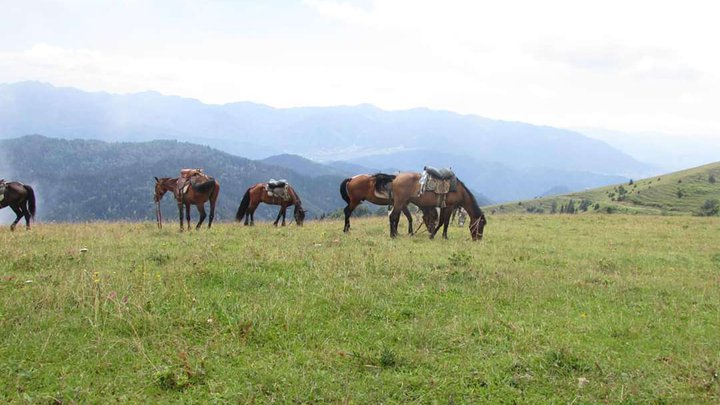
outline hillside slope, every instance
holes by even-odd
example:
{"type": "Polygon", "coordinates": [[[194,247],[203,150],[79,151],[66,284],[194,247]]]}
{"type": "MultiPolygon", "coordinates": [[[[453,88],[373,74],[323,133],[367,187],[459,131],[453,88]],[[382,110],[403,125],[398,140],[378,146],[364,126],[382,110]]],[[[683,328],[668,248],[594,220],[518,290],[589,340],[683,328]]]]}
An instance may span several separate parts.
{"type": "Polygon", "coordinates": [[[720,200],[720,162],[650,178],[563,195],[489,206],[489,210],[501,213],[534,212],[534,213],[591,212],[653,214],[672,214],[679,215],[698,214],[702,211],[701,207],[709,200],[720,200]],[[568,206],[572,207],[569,211],[568,206]]]}

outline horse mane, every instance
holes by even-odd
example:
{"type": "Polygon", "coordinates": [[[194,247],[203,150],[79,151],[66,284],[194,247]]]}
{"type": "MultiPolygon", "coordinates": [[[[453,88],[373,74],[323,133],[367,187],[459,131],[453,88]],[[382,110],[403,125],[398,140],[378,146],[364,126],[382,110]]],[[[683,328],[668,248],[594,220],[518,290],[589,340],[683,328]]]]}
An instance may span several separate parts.
{"type": "Polygon", "coordinates": [[[474,212],[472,214],[474,217],[479,218],[484,217],[484,214],[479,206],[479,205],[475,197],[467,186],[459,179],[457,179],[457,181],[465,190],[469,196],[471,200],[471,204],[470,205],[474,212]]]}
{"type": "Polygon", "coordinates": [[[377,173],[372,176],[375,178],[375,187],[376,191],[381,192],[383,191],[384,186],[388,183],[392,182],[396,177],[396,175],[394,175],[383,173],[377,173]]]}
{"type": "Polygon", "coordinates": [[[291,194],[293,198],[294,202],[293,202],[297,210],[297,208],[303,209],[302,208],[302,202],[299,196],[295,191],[293,187],[289,186],[288,187],[289,191],[291,194]]]}

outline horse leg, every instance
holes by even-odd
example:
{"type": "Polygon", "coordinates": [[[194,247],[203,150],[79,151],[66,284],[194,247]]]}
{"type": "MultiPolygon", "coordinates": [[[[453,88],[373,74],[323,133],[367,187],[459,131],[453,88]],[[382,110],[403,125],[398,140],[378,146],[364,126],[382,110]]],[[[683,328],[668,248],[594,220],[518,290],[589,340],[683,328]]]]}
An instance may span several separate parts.
{"type": "Polygon", "coordinates": [[[183,205],[180,201],[178,204],[179,216],[180,225],[180,229],[181,233],[184,229],[183,214],[183,205]]]}
{"type": "Polygon", "coordinates": [[[27,203],[27,201],[22,204],[21,205],[20,209],[21,208],[26,224],[26,230],[30,230],[30,223],[31,215],[28,208],[27,203]]]}
{"type": "Polygon", "coordinates": [[[200,217],[199,221],[196,226],[196,230],[199,230],[206,217],[205,209],[204,208],[204,204],[198,204],[197,207],[200,217]]]}
{"type": "MultiPolygon", "coordinates": [[[[435,236],[443,224],[443,211],[442,209],[440,215],[438,218],[437,224],[433,228],[430,233],[429,238],[433,240],[435,236]]],[[[437,212],[437,208],[431,208],[436,212],[437,212]]]]}
{"type": "Polygon", "coordinates": [[[10,227],[11,231],[14,231],[17,224],[19,222],[23,215],[23,213],[19,206],[17,206],[14,204],[10,205],[10,206],[13,211],[16,215],[17,216],[15,220],[13,222],[10,227]]]}
{"type": "Polygon", "coordinates": [[[394,204],[393,209],[389,217],[390,233],[391,238],[395,238],[399,232],[397,231],[399,220],[400,214],[407,204],[399,203],[397,200],[394,204]]]}
{"type": "Polygon", "coordinates": [[[215,213],[216,199],[211,199],[210,202],[210,213],[209,217],[208,228],[210,228],[212,224],[214,217],[215,213]]]}
{"type": "Polygon", "coordinates": [[[402,211],[409,223],[408,227],[408,233],[409,235],[413,235],[413,219],[411,214],[407,206],[405,206],[402,211]]]}
{"type": "Polygon", "coordinates": [[[349,232],[350,228],[350,217],[355,208],[359,205],[359,202],[350,202],[344,209],[345,219],[344,230],[342,230],[346,233],[349,232]]]}
{"type": "Polygon", "coordinates": [[[451,214],[454,213],[454,209],[453,211],[449,211],[446,209],[441,210],[441,216],[443,216],[443,212],[442,211],[448,211],[444,214],[443,231],[443,237],[444,239],[448,239],[447,233],[450,222],[451,214]]]}
{"type": "Polygon", "coordinates": [[[186,219],[187,229],[190,230],[191,228],[191,217],[190,215],[191,207],[190,203],[189,203],[185,204],[186,219]]]}
{"type": "Polygon", "coordinates": [[[257,207],[257,205],[255,206],[250,206],[249,210],[248,211],[248,215],[250,219],[250,226],[254,226],[254,213],[257,207]]]}
{"type": "MultiPolygon", "coordinates": [[[[273,224],[276,228],[277,226],[283,211],[282,205],[278,212],[276,219],[273,224]]],[[[283,224],[284,226],[284,223],[283,224]]]]}
{"type": "Polygon", "coordinates": [[[282,227],[286,226],[286,220],[287,206],[284,206],[282,209],[282,221],[281,225],[282,227]]]}

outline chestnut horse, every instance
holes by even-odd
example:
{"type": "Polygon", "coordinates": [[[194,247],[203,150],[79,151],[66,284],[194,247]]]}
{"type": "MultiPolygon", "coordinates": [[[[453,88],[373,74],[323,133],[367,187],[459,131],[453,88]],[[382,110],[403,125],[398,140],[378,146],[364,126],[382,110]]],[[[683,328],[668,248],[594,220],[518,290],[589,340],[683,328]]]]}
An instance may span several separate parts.
{"type": "Polygon", "coordinates": [[[236,219],[239,223],[245,217],[244,225],[254,225],[254,213],[261,202],[272,205],[279,205],[280,209],[273,225],[277,226],[282,215],[282,221],[281,226],[286,226],[286,211],[288,206],[294,206],[294,218],[298,226],[303,226],[306,211],[303,209],[301,200],[295,190],[289,185],[287,185],[287,190],[290,200],[285,200],[278,197],[268,195],[266,188],[267,183],[257,183],[247,189],[239,206],[236,215],[236,219]]]}
{"type": "Polygon", "coordinates": [[[2,191],[0,202],[0,209],[9,205],[17,217],[11,225],[11,230],[14,231],[17,224],[24,215],[26,225],[26,229],[30,230],[30,219],[35,217],[36,209],[36,200],[34,191],[32,187],[23,184],[19,182],[5,182],[0,179],[2,191]]]}
{"type": "MultiPolygon", "coordinates": [[[[430,208],[434,209],[437,205],[437,195],[429,190],[419,195],[420,187],[419,181],[421,176],[419,173],[408,172],[398,174],[392,184],[394,199],[393,210],[390,216],[391,237],[397,236],[397,229],[400,213],[410,202],[422,208],[430,208]]],[[[454,209],[458,207],[464,208],[470,217],[469,229],[473,240],[482,240],[484,228],[487,223],[486,217],[480,208],[474,196],[466,186],[457,178],[457,190],[449,192],[446,199],[446,207],[441,209],[439,224],[443,225],[443,237],[447,240],[447,231],[451,214],[454,209]]],[[[440,226],[430,232],[430,239],[434,238],[440,226]]]]}
{"type": "MultiPolygon", "coordinates": [[[[340,185],[340,192],[341,196],[347,205],[344,209],[345,219],[344,232],[350,231],[350,217],[355,208],[365,200],[377,205],[393,205],[393,194],[387,190],[392,186],[393,181],[396,176],[382,173],[378,173],[373,175],[365,174],[360,174],[353,177],[344,179],[340,185]]],[[[423,221],[430,232],[433,232],[437,215],[435,210],[427,210],[423,209],[423,221]]],[[[408,221],[408,233],[413,235],[413,218],[406,204],[401,208],[408,221]]]]}
{"type": "Polygon", "coordinates": [[[183,206],[185,209],[188,231],[190,228],[190,206],[195,205],[200,215],[200,218],[196,226],[196,230],[199,230],[206,217],[204,203],[210,201],[210,212],[208,226],[210,228],[214,219],[216,204],[220,190],[219,182],[213,178],[205,176],[206,180],[200,183],[191,184],[181,198],[178,198],[177,188],[178,178],[170,178],[166,177],[160,178],[155,177],[156,182],[154,199],[157,206],[158,222],[158,226],[162,227],[162,218],[159,205],[161,200],[166,192],[171,192],[176,198],[179,212],[180,226],[181,232],[184,228],[183,217],[183,206]]]}

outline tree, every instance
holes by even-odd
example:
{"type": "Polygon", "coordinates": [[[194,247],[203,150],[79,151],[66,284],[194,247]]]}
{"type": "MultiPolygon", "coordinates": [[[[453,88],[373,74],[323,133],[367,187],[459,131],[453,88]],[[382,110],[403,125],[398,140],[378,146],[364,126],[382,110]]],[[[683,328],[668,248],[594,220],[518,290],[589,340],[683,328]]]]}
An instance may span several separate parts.
{"type": "Polygon", "coordinates": [[[720,211],[720,202],[716,199],[710,199],[705,201],[703,205],[701,206],[700,210],[697,214],[700,216],[717,216],[720,211]]]}

